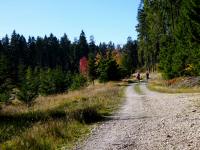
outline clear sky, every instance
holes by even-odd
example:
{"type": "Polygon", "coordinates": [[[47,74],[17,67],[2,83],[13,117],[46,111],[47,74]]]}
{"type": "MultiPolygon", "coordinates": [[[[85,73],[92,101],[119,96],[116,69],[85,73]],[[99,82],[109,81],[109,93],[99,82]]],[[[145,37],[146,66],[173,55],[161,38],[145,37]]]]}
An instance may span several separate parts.
{"type": "Polygon", "coordinates": [[[136,17],[137,15],[137,11],[140,0],[0,0],[0,38],[6,34],[10,36],[13,30],[15,29],[17,33],[23,34],[26,38],[30,35],[31,36],[40,36],[49,35],[51,32],[59,38],[65,33],[67,34],[69,38],[73,41],[75,37],[79,37],[82,28],[86,34],[88,41],[90,34],[94,36],[97,43],[101,42],[105,42],[112,41],[116,44],[124,44],[128,36],[132,36],[135,40],[137,35],[135,28],[137,21],[136,17]]]}

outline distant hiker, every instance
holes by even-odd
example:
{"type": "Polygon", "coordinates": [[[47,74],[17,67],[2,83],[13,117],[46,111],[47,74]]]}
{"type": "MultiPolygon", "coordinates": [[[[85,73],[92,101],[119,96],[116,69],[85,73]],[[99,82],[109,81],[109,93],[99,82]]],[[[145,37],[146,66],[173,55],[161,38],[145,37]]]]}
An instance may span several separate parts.
{"type": "Polygon", "coordinates": [[[148,82],[149,78],[149,71],[147,71],[146,74],[146,79],[148,82]]]}
{"type": "Polygon", "coordinates": [[[140,82],[140,74],[141,73],[137,72],[137,76],[136,77],[139,82],[140,82]]]}

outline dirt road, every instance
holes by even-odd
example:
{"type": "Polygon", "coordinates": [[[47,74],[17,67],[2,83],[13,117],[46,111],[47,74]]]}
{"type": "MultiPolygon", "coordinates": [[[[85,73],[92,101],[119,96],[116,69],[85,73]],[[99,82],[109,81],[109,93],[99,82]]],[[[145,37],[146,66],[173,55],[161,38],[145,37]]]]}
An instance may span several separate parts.
{"type": "Polygon", "coordinates": [[[140,87],[142,91],[142,94],[135,93],[134,88],[135,84],[128,86],[126,90],[126,100],[121,108],[118,113],[111,117],[111,120],[105,122],[93,131],[91,135],[80,147],[75,149],[84,150],[152,150],[160,150],[177,149],[184,150],[188,149],[195,150],[200,149],[200,113],[199,109],[194,106],[194,101],[200,99],[200,94],[165,94],[149,91],[144,83],[140,83],[140,87]]]}

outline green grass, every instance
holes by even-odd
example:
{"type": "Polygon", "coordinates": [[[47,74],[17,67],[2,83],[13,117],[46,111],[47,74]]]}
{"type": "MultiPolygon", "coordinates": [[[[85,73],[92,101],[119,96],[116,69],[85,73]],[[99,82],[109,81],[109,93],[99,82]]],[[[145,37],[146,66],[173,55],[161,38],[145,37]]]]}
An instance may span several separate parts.
{"type": "Polygon", "coordinates": [[[72,148],[75,143],[79,140],[83,138],[88,134],[95,123],[103,120],[105,116],[109,115],[116,111],[123,99],[122,100],[124,86],[118,86],[114,83],[105,84],[94,86],[70,93],[69,94],[52,96],[45,99],[43,97],[34,104],[33,108],[26,108],[20,105],[21,106],[16,105],[3,108],[0,112],[0,149],[6,149],[4,150],[15,149],[19,149],[23,150],[30,149],[43,149],[41,150],[50,149],[58,149],[64,147],[68,149],[72,148]],[[17,110],[16,114],[14,112],[17,110]],[[55,106],[52,104],[56,104],[55,106]]]}
{"type": "Polygon", "coordinates": [[[34,150],[38,149],[45,150],[52,150],[61,148],[65,148],[68,149],[72,148],[74,143],[85,135],[89,133],[90,129],[91,126],[84,124],[74,120],[68,121],[64,120],[66,119],[63,119],[59,120],[48,120],[47,122],[43,123],[40,122],[35,125],[31,128],[27,129],[27,131],[23,133],[19,136],[12,140],[5,142],[2,147],[3,149],[22,150],[34,150]]]}
{"type": "Polygon", "coordinates": [[[134,85],[134,90],[137,94],[141,95],[144,94],[141,89],[140,86],[140,84],[138,83],[134,85]]]}

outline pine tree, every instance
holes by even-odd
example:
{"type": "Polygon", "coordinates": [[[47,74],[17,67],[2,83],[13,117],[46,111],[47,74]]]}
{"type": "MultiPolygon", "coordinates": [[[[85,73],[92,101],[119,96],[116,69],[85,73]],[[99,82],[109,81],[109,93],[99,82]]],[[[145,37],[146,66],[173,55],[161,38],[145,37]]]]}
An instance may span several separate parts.
{"type": "Polygon", "coordinates": [[[135,71],[138,66],[138,54],[137,43],[136,41],[132,41],[132,38],[130,37],[128,37],[126,45],[124,46],[124,50],[122,54],[123,54],[122,59],[122,65],[121,65],[124,70],[126,70],[127,74],[129,74],[129,75],[135,71]]]}
{"type": "Polygon", "coordinates": [[[138,24],[137,28],[138,34],[138,42],[139,48],[138,53],[139,57],[140,65],[154,70],[159,62],[159,68],[162,72],[166,78],[171,78],[179,76],[188,75],[199,75],[199,57],[200,59],[199,47],[200,35],[199,37],[200,29],[199,16],[200,6],[198,0],[169,0],[161,1],[157,0],[153,1],[145,0],[141,0],[140,6],[138,10],[138,24]]]}
{"type": "Polygon", "coordinates": [[[26,71],[26,78],[24,82],[21,86],[19,90],[20,90],[17,95],[18,99],[24,102],[29,106],[31,105],[34,100],[35,100],[38,95],[38,89],[39,85],[37,80],[35,79],[37,79],[35,75],[30,67],[28,67],[28,69],[26,71]]]}
{"type": "Polygon", "coordinates": [[[56,89],[54,81],[53,72],[52,74],[52,69],[48,68],[50,69],[46,70],[41,69],[40,72],[40,83],[39,92],[42,96],[43,95],[55,94],[56,89]]]}
{"type": "Polygon", "coordinates": [[[9,52],[11,64],[11,70],[12,70],[11,74],[14,84],[17,84],[18,80],[17,76],[18,72],[17,68],[18,68],[20,56],[23,53],[20,53],[20,49],[19,44],[20,35],[16,33],[16,31],[14,30],[11,37],[10,46],[9,52]]]}
{"type": "Polygon", "coordinates": [[[41,68],[40,73],[40,82],[39,93],[43,95],[47,95],[60,93],[64,92],[69,88],[68,81],[66,78],[66,74],[62,71],[61,67],[57,67],[58,68],[54,69],[42,70],[41,68]]]}
{"type": "Polygon", "coordinates": [[[32,68],[37,67],[35,66],[39,65],[37,61],[37,55],[38,55],[36,47],[36,41],[34,37],[29,37],[28,40],[27,45],[26,60],[26,64],[27,64],[32,68]]]}
{"type": "Polygon", "coordinates": [[[79,50],[80,52],[78,56],[79,56],[79,59],[83,57],[88,57],[89,49],[85,34],[83,30],[82,30],[80,35],[78,44],[79,50]]]}
{"type": "Polygon", "coordinates": [[[107,63],[106,64],[106,59],[101,56],[98,63],[97,72],[98,74],[98,78],[100,82],[105,82],[109,81],[108,74],[107,75],[108,70],[107,72],[108,68],[107,63]]]}
{"type": "Polygon", "coordinates": [[[118,65],[116,61],[116,60],[113,59],[111,53],[109,53],[107,57],[108,58],[103,58],[102,55],[98,64],[97,70],[98,74],[98,78],[100,82],[115,81],[120,79],[120,70],[118,65]]]}
{"type": "Polygon", "coordinates": [[[94,56],[97,52],[97,46],[95,45],[94,36],[90,36],[89,50],[89,54],[93,54],[94,56]]]}
{"type": "Polygon", "coordinates": [[[10,92],[12,88],[11,83],[11,81],[9,77],[8,62],[6,58],[2,53],[0,56],[0,101],[8,101],[8,100],[10,96],[10,92]]]}
{"type": "Polygon", "coordinates": [[[106,61],[107,61],[106,64],[107,67],[106,68],[107,70],[108,80],[115,81],[120,79],[120,73],[119,66],[116,61],[116,59],[115,61],[112,57],[108,57],[106,61]]]}
{"type": "Polygon", "coordinates": [[[72,59],[71,44],[71,43],[66,34],[65,33],[63,37],[61,37],[60,44],[60,48],[61,50],[59,55],[60,59],[60,62],[63,70],[67,70],[71,69],[72,63],[70,62],[74,61],[72,59]]]}
{"type": "Polygon", "coordinates": [[[94,54],[89,54],[88,67],[89,70],[88,73],[89,78],[92,82],[94,85],[94,81],[96,78],[96,70],[95,59],[94,54]]]}

